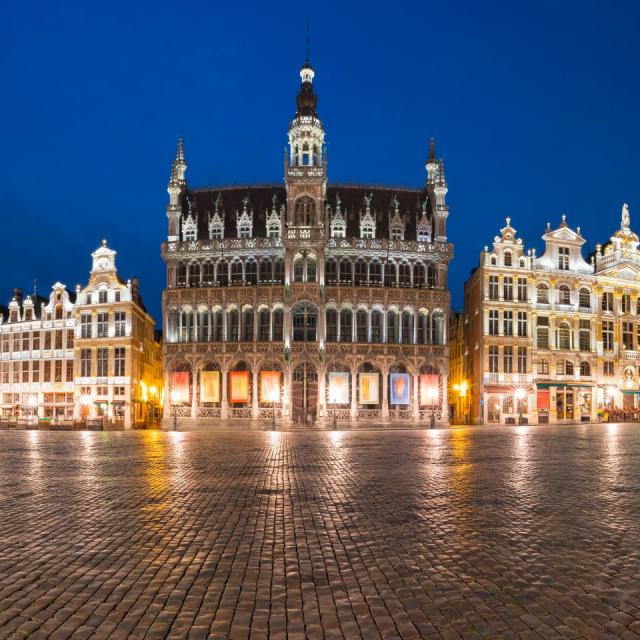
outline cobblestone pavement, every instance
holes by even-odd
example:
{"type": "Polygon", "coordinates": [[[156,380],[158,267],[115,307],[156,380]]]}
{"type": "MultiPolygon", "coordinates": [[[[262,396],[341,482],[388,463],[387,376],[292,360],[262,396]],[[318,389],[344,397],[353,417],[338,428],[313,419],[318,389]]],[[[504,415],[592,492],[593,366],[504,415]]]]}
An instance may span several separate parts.
{"type": "Polygon", "coordinates": [[[0,432],[0,638],[65,638],[405,638],[640,639],[640,426],[595,425],[570,427],[459,428],[450,430],[295,433],[246,432],[184,433],[142,432],[82,433],[0,432]]]}

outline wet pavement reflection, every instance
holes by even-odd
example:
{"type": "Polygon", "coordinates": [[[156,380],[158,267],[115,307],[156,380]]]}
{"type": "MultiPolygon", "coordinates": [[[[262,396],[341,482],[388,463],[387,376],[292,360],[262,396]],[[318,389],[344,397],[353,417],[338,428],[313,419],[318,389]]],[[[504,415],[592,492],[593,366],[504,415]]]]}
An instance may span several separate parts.
{"type": "Polygon", "coordinates": [[[640,638],[640,428],[636,425],[582,425],[573,427],[532,426],[439,430],[284,433],[274,432],[0,432],[0,638],[543,638],[640,638]]]}

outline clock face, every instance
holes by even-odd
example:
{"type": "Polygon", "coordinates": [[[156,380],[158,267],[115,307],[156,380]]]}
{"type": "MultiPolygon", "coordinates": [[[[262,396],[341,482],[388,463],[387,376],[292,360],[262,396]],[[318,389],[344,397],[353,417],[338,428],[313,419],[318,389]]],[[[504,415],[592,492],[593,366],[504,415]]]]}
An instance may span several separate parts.
{"type": "Polygon", "coordinates": [[[98,267],[101,269],[105,269],[109,268],[110,262],[108,258],[104,257],[99,259],[98,263],[98,267]]]}

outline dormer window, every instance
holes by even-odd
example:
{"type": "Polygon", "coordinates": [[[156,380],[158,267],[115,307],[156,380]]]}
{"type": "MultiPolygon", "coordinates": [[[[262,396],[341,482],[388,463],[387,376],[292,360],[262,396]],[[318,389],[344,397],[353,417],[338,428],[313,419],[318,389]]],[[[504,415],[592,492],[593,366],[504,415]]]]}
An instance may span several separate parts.
{"type": "Polygon", "coordinates": [[[375,233],[373,228],[369,227],[363,227],[361,230],[361,237],[364,239],[372,239],[375,237],[375,233]]]}
{"type": "Polygon", "coordinates": [[[558,252],[558,268],[561,270],[569,270],[569,247],[559,247],[558,252]]]}
{"type": "Polygon", "coordinates": [[[33,320],[33,309],[29,308],[28,307],[25,311],[25,318],[24,316],[25,321],[29,321],[33,320]]]}
{"type": "Polygon", "coordinates": [[[217,225],[212,225],[210,228],[210,239],[222,239],[223,237],[223,228],[221,224],[217,225]]]}
{"type": "Polygon", "coordinates": [[[241,238],[250,238],[251,236],[251,226],[248,224],[243,224],[239,226],[238,231],[238,237],[241,238]]]}
{"type": "Polygon", "coordinates": [[[503,259],[505,268],[506,267],[511,267],[512,265],[512,255],[510,251],[505,251],[504,254],[503,259]]]}
{"type": "Polygon", "coordinates": [[[403,232],[402,227],[396,227],[398,226],[391,228],[391,239],[394,240],[402,240],[403,238],[403,232]]]}
{"type": "MultiPolygon", "coordinates": [[[[106,290],[102,290],[98,292],[98,303],[101,304],[105,304],[107,301],[107,292],[106,290]]],[[[57,316],[57,308],[56,310],[56,318],[57,316]]]]}
{"type": "Polygon", "coordinates": [[[13,323],[17,322],[18,320],[18,314],[17,310],[11,310],[9,317],[9,321],[13,323]]]}

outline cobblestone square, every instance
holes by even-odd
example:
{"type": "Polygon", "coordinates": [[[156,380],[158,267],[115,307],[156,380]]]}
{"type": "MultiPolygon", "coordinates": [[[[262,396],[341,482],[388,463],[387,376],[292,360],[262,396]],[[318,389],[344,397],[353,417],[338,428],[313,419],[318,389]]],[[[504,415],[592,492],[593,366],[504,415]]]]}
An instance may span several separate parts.
{"type": "Polygon", "coordinates": [[[233,638],[328,638],[559,639],[578,638],[640,640],[640,428],[636,425],[595,425],[570,427],[457,428],[452,430],[331,432],[118,432],[106,433],[0,432],[0,638],[233,638]]]}

